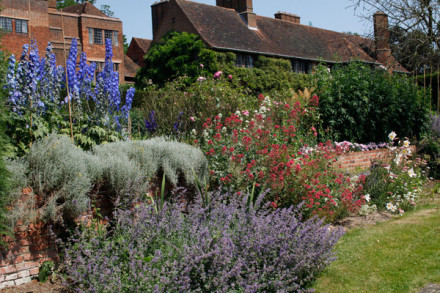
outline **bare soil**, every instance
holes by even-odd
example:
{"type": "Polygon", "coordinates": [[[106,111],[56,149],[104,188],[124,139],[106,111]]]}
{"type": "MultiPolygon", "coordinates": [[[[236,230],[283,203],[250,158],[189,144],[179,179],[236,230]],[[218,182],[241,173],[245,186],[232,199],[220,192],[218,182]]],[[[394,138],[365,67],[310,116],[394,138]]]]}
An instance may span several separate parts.
{"type": "Polygon", "coordinates": [[[36,280],[31,281],[33,282],[28,283],[18,286],[5,288],[0,290],[1,293],[66,293],[68,292],[64,286],[59,282],[52,284],[51,282],[41,283],[36,280]]]}

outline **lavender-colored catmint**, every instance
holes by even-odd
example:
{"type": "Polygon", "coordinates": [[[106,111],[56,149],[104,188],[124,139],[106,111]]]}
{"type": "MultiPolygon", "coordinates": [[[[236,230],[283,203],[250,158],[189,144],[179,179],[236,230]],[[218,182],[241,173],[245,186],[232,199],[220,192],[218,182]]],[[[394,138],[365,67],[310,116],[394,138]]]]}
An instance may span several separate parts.
{"type": "Polygon", "coordinates": [[[328,226],[324,226],[322,220],[315,218],[305,221],[300,220],[298,214],[299,208],[273,209],[268,204],[262,205],[263,197],[259,197],[255,204],[247,204],[249,198],[215,192],[209,195],[211,199],[210,205],[204,207],[200,198],[183,212],[179,204],[165,204],[162,210],[152,205],[137,203],[134,208],[126,210],[116,210],[113,228],[105,233],[98,233],[95,227],[79,230],[74,235],[65,251],[65,260],[68,285],[77,292],[305,292],[307,287],[334,258],[332,249],[343,233],[341,229],[330,230],[328,226]]]}

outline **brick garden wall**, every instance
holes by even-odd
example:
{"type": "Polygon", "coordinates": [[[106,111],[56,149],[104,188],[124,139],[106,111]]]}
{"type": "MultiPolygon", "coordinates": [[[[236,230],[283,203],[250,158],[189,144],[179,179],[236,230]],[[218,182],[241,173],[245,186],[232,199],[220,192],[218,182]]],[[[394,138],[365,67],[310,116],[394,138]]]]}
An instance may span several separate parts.
{"type": "Polygon", "coordinates": [[[17,225],[15,229],[15,239],[8,237],[4,237],[8,244],[7,248],[0,248],[0,289],[7,287],[20,285],[29,282],[38,275],[40,265],[45,261],[51,260],[55,262],[59,261],[57,247],[47,225],[41,223],[39,224],[17,225]]]}
{"type": "MultiPolygon", "coordinates": [[[[15,230],[15,239],[10,238],[6,238],[8,245],[7,249],[0,250],[0,289],[7,287],[19,285],[29,282],[38,275],[40,265],[45,261],[50,260],[55,262],[59,260],[57,247],[53,239],[47,226],[43,224],[31,224],[29,225],[18,225],[15,230]]],[[[370,167],[372,161],[379,159],[389,159],[391,154],[387,148],[363,152],[350,152],[340,155],[336,164],[340,165],[343,170],[352,170],[356,168],[366,168],[370,167]]],[[[99,209],[102,216],[111,216],[112,206],[110,202],[104,198],[96,198],[96,205],[99,209]]],[[[80,216],[77,221],[91,221],[94,211],[90,211],[80,216]]]]}
{"type": "Polygon", "coordinates": [[[341,166],[342,169],[347,170],[352,170],[358,168],[368,168],[371,166],[371,162],[375,160],[386,160],[390,158],[391,154],[390,149],[379,149],[375,150],[359,152],[350,152],[342,154],[338,158],[337,164],[341,166]]]}

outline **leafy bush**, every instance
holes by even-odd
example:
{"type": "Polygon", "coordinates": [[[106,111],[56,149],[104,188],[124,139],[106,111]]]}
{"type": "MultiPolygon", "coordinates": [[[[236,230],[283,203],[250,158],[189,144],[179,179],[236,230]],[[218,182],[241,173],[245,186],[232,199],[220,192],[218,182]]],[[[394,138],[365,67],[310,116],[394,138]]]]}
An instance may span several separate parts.
{"type": "Polygon", "coordinates": [[[316,219],[300,221],[295,208],[271,210],[267,205],[261,207],[261,196],[255,204],[247,208],[248,197],[240,199],[227,194],[213,193],[210,207],[203,208],[199,199],[194,205],[190,205],[188,213],[182,213],[179,206],[171,203],[157,213],[152,205],[139,205],[133,210],[117,211],[115,227],[106,233],[101,227],[85,228],[74,235],[64,250],[68,285],[77,292],[251,292],[290,292],[303,291],[333,259],[332,248],[342,234],[342,229],[331,230],[316,219]]]}
{"type": "Polygon", "coordinates": [[[147,87],[150,79],[155,84],[162,86],[165,82],[170,81],[179,77],[184,77],[186,83],[194,82],[201,72],[200,64],[205,64],[208,72],[212,73],[216,71],[215,55],[213,51],[208,49],[200,38],[194,34],[186,33],[171,32],[162,38],[160,42],[152,45],[144,59],[146,65],[140,70],[136,76],[136,87],[141,89],[147,87]]]}
{"type": "Polygon", "coordinates": [[[14,219],[23,217],[32,220],[37,217],[45,221],[55,221],[62,218],[67,219],[73,219],[86,210],[94,194],[99,193],[114,201],[119,198],[125,202],[130,202],[143,196],[150,187],[151,180],[156,176],[161,176],[163,172],[168,180],[174,187],[178,184],[189,187],[195,184],[194,173],[203,181],[208,175],[207,162],[201,151],[187,145],[159,138],[143,141],[124,141],[105,144],[97,146],[90,152],[86,152],[75,146],[68,137],[53,134],[43,139],[35,142],[23,160],[19,159],[9,163],[9,168],[14,177],[15,186],[11,195],[14,199],[12,203],[14,219]],[[33,192],[25,198],[21,198],[22,189],[30,186],[33,192]]]}
{"type": "Polygon", "coordinates": [[[233,88],[228,77],[221,76],[217,78],[210,77],[204,78],[188,87],[184,83],[183,79],[178,79],[172,82],[168,83],[162,88],[157,88],[151,87],[147,89],[147,94],[142,104],[139,108],[142,112],[145,121],[140,126],[139,117],[133,123],[133,133],[140,132],[141,135],[147,134],[148,136],[167,135],[172,135],[177,138],[184,136],[192,129],[201,130],[203,122],[201,117],[209,117],[219,112],[226,113],[234,113],[239,107],[254,108],[258,101],[256,98],[250,99],[242,90],[233,88]]]}
{"type": "Polygon", "coordinates": [[[330,132],[334,140],[340,141],[345,140],[362,143],[387,141],[386,134],[395,129],[399,129],[400,134],[404,137],[420,137],[426,129],[428,114],[429,96],[427,92],[417,87],[409,78],[395,74],[391,75],[380,69],[372,70],[369,66],[353,62],[346,65],[336,66],[331,73],[323,66],[318,67],[315,77],[316,87],[316,92],[320,97],[320,105],[319,110],[324,128],[330,132]]]}
{"type": "Polygon", "coordinates": [[[436,115],[432,115],[430,118],[431,125],[430,129],[419,143],[417,152],[424,157],[428,161],[429,171],[429,176],[436,179],[440,178],[440,116],[436,115]]]}
{"type": "Polygon", "coordinates": [[[236,54],[228,53],[217,53],[217,58],[219,65],[219,70],[223,71],[225,75],[231,75],[233,85],[238,88],[243,88],[252,96],[257,96],[260,94],[267,95],[278,100],[284,100],[291,97],[293,93],[299,90],[303,90],[312,86],[312,76],[307,74],[303,74],[292,72],[291,62],[285,59],[273,58],[262,56],[258,56],[255,61],[253,68],[241,68],[235,66],[236,54]]]}

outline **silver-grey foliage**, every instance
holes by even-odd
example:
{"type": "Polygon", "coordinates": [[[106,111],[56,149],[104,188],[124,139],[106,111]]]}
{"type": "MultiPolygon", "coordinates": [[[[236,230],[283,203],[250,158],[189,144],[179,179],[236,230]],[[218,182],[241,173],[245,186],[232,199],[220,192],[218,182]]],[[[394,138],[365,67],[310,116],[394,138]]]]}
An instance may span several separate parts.
{"type": "MultiPolygon", "coordinates": [[[[200,150],[185,144],[166,140],[162,137],[144,141],[122,141],[96,146],[91,152],[86,152],[75,146],[68,137],[53,134],[34,143],[24,161],[16,161],[10,162],[10,169],[14,169],[13,175],[22,179],[15,190],[20,193],[22,188],[30,186],[38,199],[38,213],[44,221],[58,219],[61,215],[73,218],[87,210],[92,194],[98,192],[107,196],[113,200],[120,198],[129,201],[140,197],[148,190],[152,178],[163,172],[170,183],[176,186],[180,184],[190,186],[195,183],[194,172],[202,179],[208,175],[208,165],[206,159],[200,150]],[[184,182],[179,182],[180,178],[184,178],[184,182]]],[[[20,203],[17,196],[15,210],[21,210],[24,214],[26,210],[20,203]]]]}

